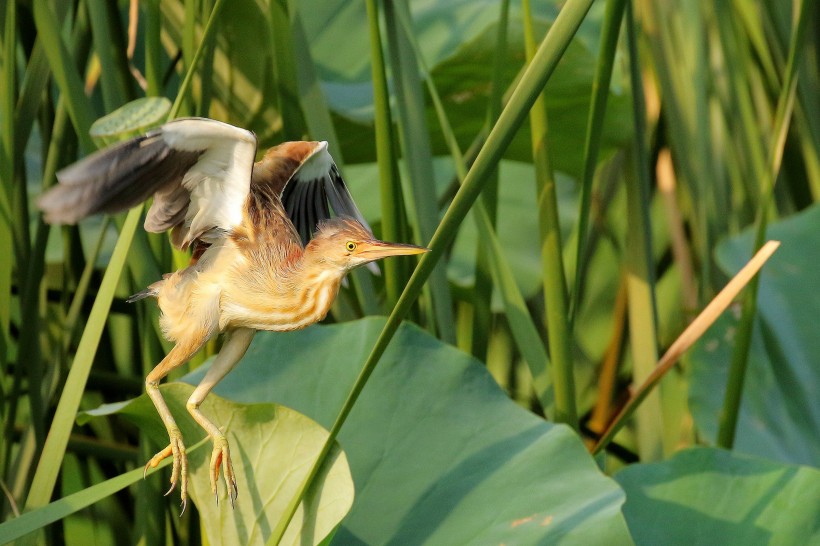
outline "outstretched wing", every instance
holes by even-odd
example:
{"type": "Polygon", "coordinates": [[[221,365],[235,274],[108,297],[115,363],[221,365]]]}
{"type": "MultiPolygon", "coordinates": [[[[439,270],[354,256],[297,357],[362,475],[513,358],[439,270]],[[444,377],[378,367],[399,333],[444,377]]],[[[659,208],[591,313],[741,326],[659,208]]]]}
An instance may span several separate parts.
{"type": "Polygon", "coordinates": [[[174,228],[174,244],[184,248],[197,238],[210,242],[223,236],[242,221],[244,203],[249,191],[257,143],[254,133],[218,121],[201,118],[184,118],[167,123],[144,135],[97,152],[59,172],[57,176],[60,184],[42,196],[38,204],[44,211],[46,221],[52,223],[75,223],[89,215],[102,212],[113,213],[133,207],[153,195],[154,200],[145,220],[145,230],[159,232],[174,228]]]}
{"type": "Polygon", "coordinates": [[[327,142],[287,142],[269,150],[254,170],[253,185],[257,187],[265,187],[279,195],[286,211],[305,245],[313,235],[319,223],[331,217],[330,208],[338,216],[347,216],[355,219],[369,230],[369,226],[356,206],[339,171],[327,149],[327,142]]]}

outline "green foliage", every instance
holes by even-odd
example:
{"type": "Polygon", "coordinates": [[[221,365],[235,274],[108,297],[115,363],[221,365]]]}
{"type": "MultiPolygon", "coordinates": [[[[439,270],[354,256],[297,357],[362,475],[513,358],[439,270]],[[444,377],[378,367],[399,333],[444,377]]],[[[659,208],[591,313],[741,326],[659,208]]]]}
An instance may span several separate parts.
{"type": "Polygon", "coordinates": [[[662,463],[635,465],[619,472],[615,477],[625,490],[628,498],[623,510],[636,545],[668,544],[673,545],[740,543],[750,546],[772,544],[811,544],[820,539],[820,471],[814,468],[783,464],[739,455],[713,448],[695,448],[683,451],[662,463]]]}
{"type": "MultiPolygon", "coordinates": [[[[816,233],[820,179],[816,4],[807,0],[509,2],[505,0],[318,1],[264,0],[89,1],[6,0],[0,6],[0,541],[64,544],[111,543],[428,543],[807,543],[817,539],[817,470],[820,453],[816,385],[816,233]],[[167,442],[158,419],[142,392],[144,376],[170,348],[157,326],[158,311],[152,302],[126,305],[123,299],[190,260],[160,236],[140,231],[142,209],[69,227],[45,225],[36,207],[36,196],[56,182],[55,172],[96,149],[181,114],[212,117],[252,129],[264,147],[295,139],[325,140],[376,235],[433,248],[416,267],[411,258],[385,263],[381,277],[357,270],[333,306],[328,325],[288,334],[260,334],[242,364],[206,399],[203,410],[227,428],[241,485],[237,508],[214,504],[207,485],[208,444],[183,409],[189,385],[164,386],[186,436],[193,469],[193,504],[182,519],[156,476],[141,480],[143,462],[167,442]],[[596,460],[587,454],[656,360],[761,244],[763,233],[784,243],[736,309],[725,315],[649,396],[596,460]],[[314,530],[297,537],[304,497],[314,530]],[[732,447],[684,450],[701,443],[732,447]]],[[[215,341],[169,378],[195,383],[220,345],[215,341]]]]}

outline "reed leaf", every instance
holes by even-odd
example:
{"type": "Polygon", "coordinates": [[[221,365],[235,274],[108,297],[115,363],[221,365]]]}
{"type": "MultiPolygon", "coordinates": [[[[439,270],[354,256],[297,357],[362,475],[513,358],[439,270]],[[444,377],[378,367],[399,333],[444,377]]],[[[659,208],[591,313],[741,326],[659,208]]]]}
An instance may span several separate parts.
{"type": "Polygon", "coordinates": [[[96,117],[91,104],[85,94],[82,81],[74,68],[74,61],[66,45],[61,38],[60,28],[56,16],[46,0],[34,0],[33,5],[34,16],[39,36],[42,40],[43,45],[53,77],[59,89],[66,97],[66,106],[82,147],[87,154],[96,148],[89,134],[89,130],[96,117]]]}
{"type": "MultiPolygon", "coordinates": [[[[426,120],[423,90],[414,53],[398,21],[397,12],[402,11],[405,17],[410,20],[409,8],[405,2],[385,1],[384,14],[391,69],[393,76],[396,109],[402,155],[408,174],[407,184],[410,190],[405,192],[412,202],[407,211],[415,218],[416,240],[427,241],[433,235],[438,219],[431,148],[426,120]]],[[[452,303],[445,264],[441,264],[432,271],[429,285],[430,305],[425,309],[433,308],[435,329],[443,341],[455,344],[455,332],[452,311],[452,303]]]]}
{"type": "Polygon", "coordinates": [[[603,126],[613,67],[626,0],[607,0],[595,76],[593,82],[591,104],[587,124],[584,148],[584,164],[581,179],[581,190],[576,235],[575,270],[573,286],[569,299],[569,314],[570,332],[574,327],[574,318],[583,295],[583,285],[587,264],[586,254],[588,246],[587,234],[592,198],[592,187],[597,164],[603,126]]]}
{"type": "MultiPolygon", "coordinates": [[[[378,4],[377,0],[366,0],[369,34],[370,51],[372,56],[371,69],[373,83],[375,118],[376,146],[376,157],[379,170],[381,209],[381,237],[386,240],[402,240],[407,231],[403,201],[403,194],[399,178],[393,135],[393,126],[386,72],[380,32],[378,4]]],[[[389,309],[394,306],[406,281],[405,268],[401,260],[388,260],[384,262],[385,304],[389,309]]]]}
{"type": "Polygon", "coordinates": [[[117,43],[113,38],[109,25],[112,15],[109,11],[110,3],[103,1],[92,1],[85,4],[89,12],[95,52],[99,59],[101,67],[101,85],[104,105],[106,111],[110,112],[126,103],[127,92],[123,80],[120,76],[120,68],[115,57],[115,51],[121,48],[111,47],[117,43]]]}
{"type": "MultiPolygon", "coordinates": [[[[0,189],[0,255],[8,257],[13,255],[13,222],[10,201],[10,192],[13,188],[14,168],[14,123],[13,125],[16,82],[16,65],[15,60],[16,38],[16,2],[7,2],[3,15],[2,68],[0,75],[0,118],[3,122],[0,137],[0,179],[3,183],[0,189]]],[[[11,344],[10,333],[10,318],[13,264],[11,259],[0,260],[0,366],[5,366],[7,359],[7,353],[11,344]]]]}
{"type": "MultiPolygon", "coordinates": [[[[572,351],[571,346],[572,339],[568,321],[568,309],[560,227],[558,212],[555,177],[551,166],[546,105],[543,93],[536,100],[529,113],[533,158],[536,176],[535,191],[539,214],[539,232],[541,244],[542,273],[547,321],[547,332],[550,352],[555,399],[554,419],[558,422],[565,423],[577,430],[578,424],[572,351]]],[[[532,62],[536,47],[529,0],[522,2],[526,54],[528,62],[532,62]]]]}
{"type": "MultiPolygon", "coordinates": [[[[779,93],[776,111],[769,143],[767,167],[762,185],[762,194],[757,218],[754,248],[755,252],[763,246],[768,220],[768,208],[774,196],[774,190],[783,157],[783,151],[794,106],[800,60],[803,54],[811,3],[801,0],[790,43],[788,58],[783,79],[783,85],[779,93]]],[[[751,282],[745,295],[742,318],[739,326],[726,389],[717,440],[719,446],[729,449],[733,446],[736,430],[756,311],[758,277],[751,282]]]]}
{"type": "MultiPolygon", "coordinates": [[[[626,184],[627,202],[627,217],[626,256],[629,332],[634,380],[640,383],[650,376],[657,361],[657,315],[655,293],[654,262],[651,246],[651,230],[649,210],[650,196],[649,158],[647,148],[646,119],[642,80],[640,74],[640,61],[637,51],[637,36],[630,3],[626,7],[626,28],[629,51],[630,80],[632,89],[635,136],[633,146],[634,176],[628,176],[626,184]]],[[[648,461],[661,459],[663,451],[663,434],[661,400],[654,392],[637,412],[639,452],[642,460],[648,461]]]]}
{"type": "MultiPolygon", "coordinates": [[[[494,266],[488,263],[492,259],[487,257],[488,249],[480,242],[476,250],[475,273],[475,281],[473,286],[471,339],[469,349],[472,354],[481,360],[486,360],[492,325],[492,312],[491,308],[493,272],[494,266]]],[[[502,80],[504,67],[506,61],[509,14],[509,0],[501,0],[499,7],[499,15],[496,36],[496,48],[492,75],[490,96],[487,105],[487,125],[495,123],[502,108],[503,90],[502,80]]],[[[486,209],[490,227],[496,227],[499,174],[496,168],[490,176],[485,189],[482,193],[482,201],[486,209]]],[[[532,362],[524,356],[533,371],[542,369],[541,366],[546,364],[546,360],[537,360],[532,362]]],[[[552,400],[541,400],[543,408],[551,407],[552,400]]],[[[444,108],[439,105],[436,109],[440,118],[444,108]]],[[[459,182],[463,182],[464,174],[459,174],[459,182]]],[[[536,386],[537,394],[543,391],[536,386]]],[[[452,151],[452,144],[448,140],[448,145],[452,151]]],[[[539,377],[540,373],[533,373],[534,377],[539,377]]],[[[457,161],[465,167],[463,160],[457,161]]],[[[432,84],[432,74],[428,78],[432,84]]]]}

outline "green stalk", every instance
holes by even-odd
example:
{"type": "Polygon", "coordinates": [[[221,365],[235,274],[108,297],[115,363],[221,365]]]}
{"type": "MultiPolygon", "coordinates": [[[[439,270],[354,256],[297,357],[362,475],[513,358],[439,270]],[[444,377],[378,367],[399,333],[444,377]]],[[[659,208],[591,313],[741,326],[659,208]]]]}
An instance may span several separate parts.
{"type": "MultiPolygon", "coordinates": [[[[723,178],[725,169],[714,156],[722,143],[714,138],[713,127],[720,124],[720,116],[710,116],[708,94],[712,90],[706,77],[710,73],[709,60],[704,46],[710,36],[703,28],[703,13],[708,3],[692,3],[647,2],[641,14],[644,21],[643,31],[652,45],[649,49],[654,58],[655,71],[663,98],[664,117],[679,180],[688,193],[691,203],[698,203],[691,215],[693,245],[698,255],[702,282],[700,286],[701,299],[707,299],[720,280],[716,278],[712,254],[713,241],[720,235],[718,224],[724,220],[726,207],[718,204],[724,200],[724,188],[728,187],[723,178]],[[685,34],[678,29],[688,29],[685,34]]],[[[719,15],[715,21],[719,27],[724,23],[719,15]]],[[[740,114],[727,114],[727,117],[736,118],[740,114]]],[[[739,63],[733,60],[730,68],[739,63]]],[[[745,175],[744,180],[753,178],[745,175]]],[[[727,13],[724,17],[735,16],[727,13]]]]}
{"type": "MultiPolygon", "coordinates": [[[[38,452],[45,438],[46,416],[46,404],[43,390],[45,370],[39,339],[40,333],[40,299],[45,263],[45,248],[50,230],[50,226],[44,223],[41,215],[38,220],[32,258],[25,269],[25,280],[20,283],[22,291],[21,298],[21,323],[27,325],[20,334],[18,354],[18,363],[25,363],[29,386],[29,403],[31,411],[31,422],[33,426],[38,452]]],[[[58,102],[46,160],[43,172],[43,187],[48,187],[54,179],[65,146],[66,132],[68,124],[64,96],[58,102]]]]}
{"type": "Polygon", "coordinates": [[[282,118],[283,135],[285,140],[298,140],[303,139],[306,132],[305,123],[302,117],[297,70],[295,59],[295,48],[293,43],[289,9],[287,0],[271,0],[269,4],[269,13],[268,17],[273,43],[273,49],[271,59],[273,70],[279,112],[282,118]]]}
{"type": "MultiPolygon", "coordinates": [[[[384,13],[393,79],[402,154],[409,177],[408,181],[410,188],[409,195],[412,199],[411,212],[414,216],[418,239],[425,242],[432,236],[438,219],[431,148],[429,138],[423,92],[416,58],[404,32],[399,31],[397,12],[403,12],[406,19],[410,21],[409,9],[406,2],[396,2],[388,0],[384,4],[384,13]]],[[[452,313],[452,300],[447,277],[446,264],[442,264],[433,270],[429,286],[431,305],[425,306],[428,311],[432,307],[435,329],[442,340],[448,343],[455,343],[455,331],[452,313]]]]}
{"type": "Polygon", "coordinates": [[[145,76],[148,86],[146,92],[147,96],[161,96],[163,86],[161,61],[162,57],[161,30],[162,16],[160,8],[160,0],[149,0],[142,4],[145,11],[145,76]]]}
{"type": "Polygon", "coordinates": [[[591,205],[593,181],[596,169],[614,61],[626,0],[607,0],[596,69],[592,87],[592,97],[587,126],[584,148],[584,163],[581,181],[581,189],[577,227],[577,240],[574,281],[569,303],[569,311],[570,333],[574,328],[574,319],[582,298],[583,282],[586,275],[588,239],[587,232],[591,205]]]}
{"type": "MultiPolygon", "coordinates": [[[[380,182],[381,214],[381,235],[384,240],[393,241],[403,240],[406,229],[404,218],[403,200],[396,159],[397,155],[394,149],[392,116],[390,111],[389,96],[379,25],[379,17],[377,0],[365,0],[369,25],[370,50],[372,58],[371,66],[373,83],[375,117],[376,151],[380,182]]],[[[383,265],[387,308],[393,308],[406,281],[401,261],[397,260],[386,260],[383,265]]]]}
{"type": "Polygon", "coordinates": [[[107,112],[112,111],[126,102],[126,92],[121,80],[117,77],[120,67],[116,61],[113,47],[114,43],[109,26],[109,20],[111,16],[108,10],[109,3],[104,1],[85,2],[85,8],[88,9],[95,51],[99,59],[101,67],[101,84],[104,105],[107,112]]]}
{"type": "Polygon", "coordinates": [[[541,44],[488,137],[432,238],[429,245],[431,251],[422,258],[387,321],[340,411],[331,429],[327,439],[312,468],[296,495],[292,498],[279,522],[274,529],[268,543],[273,544],[279,543],[304,495],[316,475],[366,383],[403,319],[420,293],[422,286],[454,237],[459,226],[475,202],[484,186],[492,169],[496,166],[526,117],[529,110],[551,75],[592,4],[593,0],[568,0],[541,44]]]}
{"type": "MultiPolygon", "coordinates": [[[[200,77],[201,84],[200,89],[200,99],[196,115],[203,117],[208,117],[213,96],[214,68],[214,62],[216,46],[216,40],[211,40],[205,46],[204,57],[200,63],[201,76],[200,77]]],[[[200,8],[204,18],[212,9],[214,0],[208,0],[204,2],[200,2],[200,8]]]]}
{"type": "MultiPolygon", "coordinates": [[[[12,293],[13,257],[14,248],[13,235],[15,227],[12,216],[9,198],[14,186],[14,166],[15,148],[13,119],[16,83],[16,65],[15,60],[16,38],[16,2],[8,2],[4,13],[2,49],[0,76],[0,117],[3,121],[0,131],[0,255],[8,257],[0,261],[0,369],[6,369],[7,359],[12,344],[10,330],[12,293]]],[[[4,385],[0,381],[0,416],[4,422],[3,439],[8,447],[0,451],[0,476],[6,476],[7,464],[13,437],[14,416],[18,400],[17,396],[9,396],[4,385]]],[[[10,388],[15,389],[20,385],[16,378],[22,374],[17,370],[22,367],[18,365],[15,368],[15,378],[10,388]]]]}
{"type": "MultiPolygon", "coordinates": [[[[510,0],[501,0],[499,7],[498,27],[496,37],[496,49],[493,62],[493,66],[490,95],[487,105],[486,124],[488,128],[495,124],[502,110],[506,90],[503,86],[503,77],[505,66],[507,62],[509,15],[509,6],[510,0]]],[[[482,193],[482,199],[495,229],[497,218],[498,182],[498,171],[496,167],[488,180],[486,189],[482,193]]]]}
{"type": "MultiPolygon", "coordinates": [[[[578,426],[570,329],[568,321],[568,309],[565,276],[555,180],[549,158],[548,121],[544,93],[538,96],[529,114],[533,155],[536,177],[536,193],[539,215],[539,232],[541,244],[542,269],[548,337],[555,395],[555,407],[554,418],[556,422],[565,423],[577,430],[578,426]]],[[[529,0],[523,0],[522,4],[526,53],[528,62],[532,61],[536,48],[529,0]]]]}
{"type": "MultiPolygon", "coordinates": [[[[775,185],[782,161],[783,151],[794,106],[801,57],[803,53],[811,6],[811,2],[801,0],[795,29],[792,34],[783,84],[779,94],[773,127],[772,136],[769,141],[768,162],[756,223],[756,231],[753,252],[761,248],[764,242],[768,219],[767,212],[772,201],[775,185]]],[[[735,343],[720,420],[717,442],[719,446],[728,449],[733,447],[752,337],[755,318],[759,277],[754,277],[745,294],[742,316],[735,339],[735,343]]]]}
{"type": "Polygon", "coordinates": [[[61,93],[65,94],[67,99],[66,104],[68,112],[83,149],[87,154],[96,148],[89,134],[89,130],[96,117],[90,102],[84,93],[84,87],[79,75],[74,68],[75,62],[61,38],[60,26],[55,15],[46,0],[34,0],[33,5],[34,17],[38,35],[42,40],[45,51],[53,77],[61,93]]]}
{"type": "Polygon", "coordinates": [[[182,103],[192,84],[193,78],[196,71],[196,67],[205,50],[205,46],[212,40],[216,21],[220,11],[225,3],[225,0],[216,0],[214,6],[203,33],[202,39],[196,51],[181,85],[178,93],[168,115],[168,120],[175,119],[179,114],[182,103]]]}
{"type": "Polygon", "coordinates": [[[124,267],[131,241],[141,216],[142,207],[136,207],[129,212],[105,273],[91,311],[64,388],[33,480],[30,492],[25,505],[27,510],[37,508],[48,503],[54,488],[61,465],[54,463],[62,460],[70,433],[73,427],[74,419],[82,397],[86,381],[103,331],[119,277],[124,267]]]}
{"type": "MultiPolygon", "coordinates": [[[[554,407],[554,395],[549,370],[549,361],[539,332],[527,307],[526,302],[519,289],[508,261],[505,259],[501,243],[496,233],[483,199],[478,199],[475,205],[473,216],[479,232],[480,248],[486,255],[490,278],[498,288],[513,338],[532,375],[534,389],[543,409],[548,415],[552,415],[554,407]]],[[[467,174],[467,166],[437,89],[432,78],[428,77],[425,81],[439,121],[443,135],[452,156],[458,179],[462,183],[467,174]]],[[[412,28],[406,18],[399,15],[405,33],[416,54],[421,72],[427,74],[431,73],[424,62],[418,45],[412,32],[412,28]]],[[[493,286],[491,282],[488,292],[491,296],[493,286]]]]}
{"type": "Polygon", "coordinates": [[[13,189],[14,165],[14,114],[16,76],[16,2],[11,1],[6,4],[6,9],[4,15],[2,69],[0,76],[0,117],[3,121],[0,136],[0,175],[0,187],[0,255],[8,257],[0,261],[0,366],[5,367],[8,349],[11,344],[9,331],[12,287],[12,270],[13,240],[14,227],[10,203],[10,193],[13,189]]]}
{"type": "Polygon", "coordinates": [[[42,98],[42,91],[48,83],[50,73],[48,63],[41,39],[38,38],[35,43],[25,71],[16,108],[14,129],[16,149],[24,149],[28,141],[34,124],[37,120],[37,111],[41,104],[42,98]]]}
{"type": "MultiPolygon", "coordinates": [[[[14,249],[14,258],[17,264],[18,286],[22,286],[27,279],[26,270],[31,257],[31,235],[29,226],[28,203],[28,191],[22,168],[22,152],[25,148],[16,146],[14,108],[18,86],[16,73],[8,73],[4,75],[9,85],[3,98],[3,115],[8,114],[8,123],[4,123],[3,136],[8,152],[5,168],[8,172],[0,176],[7,181],[6,187],[8,203],[11,208],[11,212],[13,228],[11,232],[14,249]]],[[[16,10],[7,7],[7,15],[5,19],[4,48],[9,54],[8,63],[4,64],[4,70],[14,70],[17,34],[16,10]]]]}
{"type": "MultiPolygon", "coordinates": [[[[492,316],[491,305],[493,289],[493,266],[489,263],[490,259],[487,255],[488,250],[481,240],[476,248],[475,277],[472,302],[473,313],[470,352],[481,361],[486,361],[491,329],[492,316]]],[[[494,124],[502,108],[503,91],[502,82],[504,65],[507,61],[507,35],[509,15],[509,0],[501,0],[496,39],[496,48],[492,76],[490,97],[487,106],[487,125],[494,124]]],[[[490,225],[494,230],[497,220],[498,180],[498,169],[494,169],[486,188],[482,193],[482,201],[485,206],[490,225]]],[[[546,361],[531,362],[530,366],[538,366],[546,361]]],[[[459,175],[460,183],[464,176],[459,175]]],[[[431,74],[430,70],[424,72],[431,74]]],[[[466,165],[461,162],[466,170],[466,165]]],[[[533,376],[539,377],[540,373],[533,376]]]]}
{"type": "Polygon", "coordinates": [[[64,335],[61,350],[67,353],[74,338],[84,301],[88,293],[92,276],[96,268],[96,263],[103,244],[105,240],[106,232],[111,221],[110,216],[105,216],[101,225],[98,237],[90,253],[87,257],[87,261],[73,293],[69,307],[64,320],[64,335]]]}
{"type": "MultiPolygon", "coordinates": [[[[649,159],[647,149],[645,107],[637,46],[637,39],[631,4],[626,5],[626,25],[629,54],[629,63],[635,131],[634,156],[635,174],[627,177],[627,204],[626,271],[628,302],[629,331],[633,368],[633,377],[636,382],[643,382],[652,372],[657,361],[657,318],[655,295],[654,262],[651,247],[649,159]]],[[[649,398],[649,402],[638,409],[638,447],[642,461],[658,460],[662,455],[662,439],[661,402],[658,393],[653,393],[649,398]]]]}

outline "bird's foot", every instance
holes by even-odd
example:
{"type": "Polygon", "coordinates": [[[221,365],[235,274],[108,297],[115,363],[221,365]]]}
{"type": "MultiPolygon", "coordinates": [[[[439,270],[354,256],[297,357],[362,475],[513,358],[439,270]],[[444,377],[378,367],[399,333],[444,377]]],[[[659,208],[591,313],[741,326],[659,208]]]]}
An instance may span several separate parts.
{"type": "Polygon", "coordinates": [[[182,438],[181,432],[177,429],[172,429],[169,433],[170,442],[168,446],[153,456],[144,467],[144,476],[149,468],[156,468],[160,462],[169,456],[173,456],[171,480],[170,478],[171,488],[164,494],[167,496],[173,491],[178,483],[180,484],[181,508],[180,517],[184,512],[187,505],[188,471],[188,463],[186,451],[182,438]]]}
{"type": "Polygon", "coordinates": [[[229,498],[233,509],[238,493],[237,483],[231,460],[229,445],[227,440],[224,435],[219,435],[213,439],[214,446],[211,459],[209,476],[210,480],[211,489],[218,505],[218,481],[221,468],[229,498]]]}

